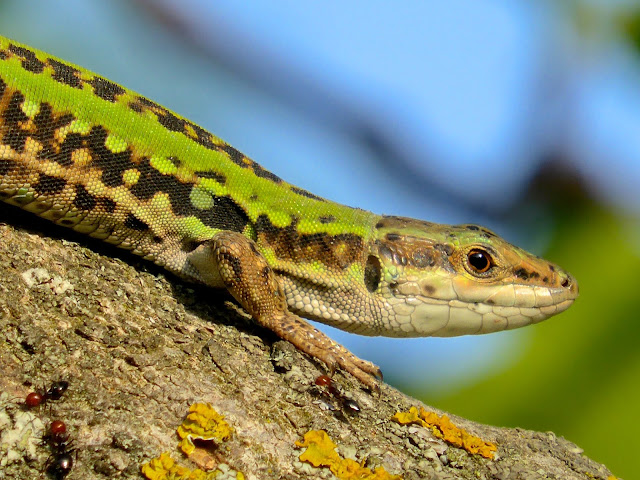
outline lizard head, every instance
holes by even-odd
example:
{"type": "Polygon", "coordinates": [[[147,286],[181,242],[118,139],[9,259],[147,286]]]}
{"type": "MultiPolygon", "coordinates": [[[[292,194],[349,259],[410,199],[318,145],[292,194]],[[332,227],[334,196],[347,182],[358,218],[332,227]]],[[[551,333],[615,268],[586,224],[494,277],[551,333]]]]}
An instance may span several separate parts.
{"type": "Polygon", "coordinates": [[[519,327],[538,322],[567,309],[578,296],[578,284],[571,275],[556,265],[529,253],[507,242],[486,228],[475,225],[448,226],[399,217],[382,217],[376,226],[375,239],[365,268],[365,285],[387,306],[383,309],[389,317],[386,321],[399,336],[449,336],[486,333],[519,327]]]}

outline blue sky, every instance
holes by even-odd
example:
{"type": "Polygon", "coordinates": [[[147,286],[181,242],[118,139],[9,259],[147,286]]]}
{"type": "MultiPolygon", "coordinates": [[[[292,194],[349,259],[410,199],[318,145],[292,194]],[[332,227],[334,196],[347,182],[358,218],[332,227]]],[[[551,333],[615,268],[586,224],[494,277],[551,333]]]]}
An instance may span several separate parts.
{"type": "MultiPolygon", "coordinates": [[[[531,215],[529,231],[496,222],[494,215],[514,203],[547,153],[561,152],[569,171],[585,180],[596,197],[636,218],[640,204],[640,104],[638,59],[607,25],[607,15],[593,32],[578,31],[570,11],[552,1],[474,0],[393,2],[377,1],[330,2],[252,1],[249,9],[244,2],[193,0],[147,2],[163,9],[198,49],[131,2],[68,1],[64,2],[5,2],[0,20],[4,34],[84,66],[137,91],[196,121],[290,182],[337,201],[381,213],[401,215],[448,223],[474,222],[486,224],[510,240],[543,255],[550,228],[541,206],[532,205],[525,215],[531,215]],[[381,159],[372,145],[383,145],[387,154],[381,159]]],[[[365,358],[380,364],[388,378],[410,381],[414,374],[445,389],[474,375],[499,368],[527,344],[527,329],[482,337],[404,340],[370,339],[331,330],[331,335],[365,358]]]]}

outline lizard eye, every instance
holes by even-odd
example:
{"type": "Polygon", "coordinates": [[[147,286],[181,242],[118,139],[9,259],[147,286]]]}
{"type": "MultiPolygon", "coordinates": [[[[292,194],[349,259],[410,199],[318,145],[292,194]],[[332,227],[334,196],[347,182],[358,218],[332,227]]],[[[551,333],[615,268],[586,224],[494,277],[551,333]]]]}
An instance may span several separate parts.
{"type": "Polygon", "coordinates": [[[490,270],[494,263],[492,258],[486,251],[479,249],[471,249],[467,255],[467,261],[470,268],[473,272],[478,273],[485,273],[490,270]]]}

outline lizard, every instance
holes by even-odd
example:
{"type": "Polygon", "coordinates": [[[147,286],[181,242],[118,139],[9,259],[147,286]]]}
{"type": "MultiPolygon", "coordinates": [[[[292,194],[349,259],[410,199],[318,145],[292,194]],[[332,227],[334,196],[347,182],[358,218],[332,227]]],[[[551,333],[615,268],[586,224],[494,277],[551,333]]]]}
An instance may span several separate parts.
{"type": "Polygon", "coordinates": [[[488,333],[536,323],[567,309],[578,296],[578,284],[570,274],[558,266],[513,245],[486,228],[473,224],[447,225],[403,217],[379,215],[330,201],[286,182],[200,126],[144,97],[85,69],[9,39],[0,37],[0,199],[51,221],[128,250],[159,265],[187,281],[227,290],[255,321],[330,368],[348,372],[368,388],[377,389],[382,376],[378,366],[360,358],[306,321],[305,317],[362,335],[398,337],[441,336],[488,333]]]}

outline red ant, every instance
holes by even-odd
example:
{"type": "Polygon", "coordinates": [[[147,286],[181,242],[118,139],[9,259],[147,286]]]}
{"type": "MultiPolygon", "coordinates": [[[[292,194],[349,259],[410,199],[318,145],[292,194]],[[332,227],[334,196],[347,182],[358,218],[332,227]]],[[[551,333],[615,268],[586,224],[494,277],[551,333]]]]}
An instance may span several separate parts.
{"type": "Polygon", "coordinates": [[[66,424],[60,420],[56,420],[50,423],[47,433],[44,438],[45,442],[50,446],[52,453],[46,469],[47,474],[56,480],[63,480],[69,474],[73,467],[74,461],[74,456],[76,449],[72,448],[72,441],[69,440],[69,436],[66,432],[66,424]]]}
{"type": "Polygon", "coordinates": [[[56,381],[45,392],[44,389],[39,391],[35,391],[28,394],[25,400],[25,405],[29,408],[34,408],[49,400],[59,400],[68,388],[69,384],[67,381],[56,381]]]}
{"type": "Polygon", "coordinates": [[[349,411],[351,413],[359,413],[361,409],[359,405],[355,400],[345,397],[328,375],[321,375],[315,379],[315,384],[320,387],[326,387],[327,396],[332,396],[336,398],[345,410],[349,411]]]}
{"type": "Polygon", "coordinates": [[[67,429],[66,425],[63,421],[59,420],[53,420],[49,426],[48,432],[45,435],[43,439],[51,448],[55,450],[61,445],[68,444],[68,436],[66,433],[67,429]]]}

